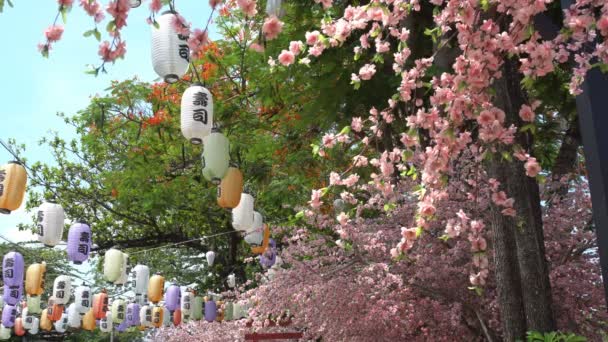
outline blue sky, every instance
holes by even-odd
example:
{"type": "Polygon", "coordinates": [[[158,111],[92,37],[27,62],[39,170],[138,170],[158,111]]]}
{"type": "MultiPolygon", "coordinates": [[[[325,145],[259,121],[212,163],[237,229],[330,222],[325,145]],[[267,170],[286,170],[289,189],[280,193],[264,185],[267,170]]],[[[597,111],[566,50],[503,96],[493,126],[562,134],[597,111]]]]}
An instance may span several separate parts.
{"type": "MultiPolygon", "coordinates": [[[[107,66],[108,73],[96,77],[83,73],[91,63],[99,66],[98,43],[93,37],[83,37],[83,32],[93,28],[93,20],[77,5],[77,1],[69,14],[62,39],[55,44],[48,59],[42,57],[37,50],[37,44],[43,41],[45,28],[51,24],[56,14],[58,3],[54,0],[13,0],[14,8],[5,7],[4,12],[0,14],[0,28],[3,51],[0,61],[0,74],[4,80],[0,95],[0,120],[0,139],[13,138],[26,145],[26,158],[31,162],[35,161],[50,162],[49,151],[45,146],[38,146],[37,142],[50,131],[56,131],[66,138],[74,137],[75,133],[56,115],[57,111],[72,115],[87,105],[91,95],[102,94],[112,80],[123,80],[137,75],[143,81],[154,81],[158,77],[153,71],[150,58],[150,27],[145,21],[149,14],[148,1],[129,13],[128,24],[122,34],[127,43],[127,57],[107,66]]],[[[196,28],[204,27],[210,11],[207,0],[176,0],[176,9],[196,28]]],[[[30,215],[21,208],[8,216],[0,215],[0,233],[14,241],[29,240],[33,237],[28,233],[16,231],[16,223],[30,221],[30,215]]],[[[0,164],[12,159],[9,153],[0,147],[0,164]]],[[[98,25],[101,30],[106,27],[108,17],[105,21],[98,25]]],[[[212,24],[210,28],[213,37],[212,24]]]]}

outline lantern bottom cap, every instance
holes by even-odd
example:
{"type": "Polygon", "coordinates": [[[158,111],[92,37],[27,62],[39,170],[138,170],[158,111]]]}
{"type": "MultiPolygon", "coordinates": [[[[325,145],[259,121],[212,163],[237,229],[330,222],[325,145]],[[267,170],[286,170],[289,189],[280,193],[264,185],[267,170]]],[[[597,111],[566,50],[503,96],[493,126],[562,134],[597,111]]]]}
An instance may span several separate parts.
{"type": "Polygon", "coordinates": [[[191,137],[190,142],[195,145],[199,145],[203,143],[202,139],[198,138],[192,138],[191,137]]]}
{"type": "Polygon", "coordinates": [[[169,74],[164,76],[164,80],[165,82],[170,84],[178,82],[180,77],[178,75],[174,74],[169,74]]]}
{"type": "Polygon", "coordinates": [[[142,2],[141,0],[131,0],[130,3],[130,7],[132,8],[136,8],[140,6],[142,2]]]}
{"type": "Polygon", "coordinates": [[[11,212],[12,211],[4,208],[0,208],[0,213],[5,214],[10,214],[11,212]]]}
{"type": "Polygon", "coordinates": [[[219,185],[221,183],[221,179],[217,177],[215,177],[211,179],[211,182],[215,185],[219,185]]]}
{"type": "Polygon", "coordinates": [[[77,265],[80,265],[84,262],[80,261],[73,261],[73,263],[77,265]]]}

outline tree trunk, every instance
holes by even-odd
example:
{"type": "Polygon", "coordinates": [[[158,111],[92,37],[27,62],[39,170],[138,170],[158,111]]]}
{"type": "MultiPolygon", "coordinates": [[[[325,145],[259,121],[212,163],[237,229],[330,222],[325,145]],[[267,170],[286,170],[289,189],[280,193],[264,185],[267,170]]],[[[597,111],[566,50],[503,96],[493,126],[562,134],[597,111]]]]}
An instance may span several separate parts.
{"type": "MultiPolygon", "coordinates": [[[[500,208],[493,208],[493,212],[491,225],[494,236],[495,257],[500,308],[506,340],[523,339],[525,330],[550,331],[555,329],[548,272],[545,256],[540,199],[538,185],[535,179],[527,176],[522,162],[516,159],[508,161],[497,154],[488,164],[488,174],[500,182],[503,190],[516,201],[514,208],[517,212],[515,217],[500,215],[500,208]],[[512,298],[521,295],[524,318],[519,304],[512,298]],[[522,331],[522,323],[525,319],[525,326],[522,331]],[[519,292],[514,288],[519,287],[519,292]]],[[[503,77],[495,82],[496,98],[496,105],[505,111],[506,126],[513,124],[520,126],[519,110],[526,101],[520,85],[520,77],[515,62],[506,59],[503,69],[503,77]]],[[[531,146],[531,135],[517,132],[516,143],[526,150],[531,146]]]]}

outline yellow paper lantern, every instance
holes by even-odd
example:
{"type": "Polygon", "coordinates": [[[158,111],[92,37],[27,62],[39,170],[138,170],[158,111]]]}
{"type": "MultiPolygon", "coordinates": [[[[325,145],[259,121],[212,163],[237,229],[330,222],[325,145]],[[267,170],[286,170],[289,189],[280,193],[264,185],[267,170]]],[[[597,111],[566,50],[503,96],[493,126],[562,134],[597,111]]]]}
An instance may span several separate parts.
{"type": "Polygon", "coordinates": [[[162,326],[163,320],[163,308],[160,306],[156,306],[153,308],[152,317],[152,324],[155,328],[159,328],[162,326]]]}
{"type": "Polygon", "coordinates": [[[241,198],[241,194],[243,190],[243,176],[241,172],[238,168],[234,167],[229,167],[227,172],[223,179],[222,179],[218,188],[218,196],[217,200],[220,207],[225,208],[233,208],[237,207],[239,203],[241,198]]]}
{"type": "Polygon", "coordinates": [[[82,328],[85,330],[91,331],[95,330],[96,324],[95,315],[94,317],[93,309],[91,309],[83,316],[82,321],[82,328]]]}
{"type": "Polygon", "coordinates": [[[25,286],[25,290],[28,295],[33,296],[37,296],[41,295],[44,291],[44,279],[46,271],[46,262],[36,263],[29,266],[26,272],[25,286]]]}
{"type": "Polygon", "coordinates": [[[263,241],[261,246],[251,248],[253,254],[263,254],[266,250],[268,247],[270,234],[270,230],[267,224],[265,224],[264,227],[264,236],[263,241]]]}
{"type": "Polygon", "coordinates": [[[0,213],[7,214],[17,209],[21,206],[25,194],[27,179],[27,174],[25,168],[18,161],[13,161],[0,167],[0,213]]]}
{"type": "Polygon", "coordinates": [[[118,280],[121,276],[124,262],[125,255],[120,250],[112,248],[106,251],[104,259],[104,273],[105,279],[109,282],[114,282],[118,280]]]}
{"type": "Polygon", "coordinates": [[[148,286],[148,298],[152,303],[156,303],[162,300],[164,287],[164,283],[165,281],[163,276],[156,274],[151,277],[148,286]]]}
{"type": "Polygon", "coordinates": [[[40,329],[47,331],[49,331],[51,330],[53,326],[52,322],[47,313],[47,309],[44,309],[41,314],[40,321],[40,329]]]}

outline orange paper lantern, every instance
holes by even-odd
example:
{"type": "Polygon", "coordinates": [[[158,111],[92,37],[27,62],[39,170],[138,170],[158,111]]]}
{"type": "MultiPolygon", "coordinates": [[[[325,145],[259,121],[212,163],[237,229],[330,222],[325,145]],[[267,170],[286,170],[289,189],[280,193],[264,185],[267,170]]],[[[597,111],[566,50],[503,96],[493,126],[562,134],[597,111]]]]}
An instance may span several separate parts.
{"type": "Polygon", "coordinates": [[[148,299],[153,303],[158,303],[161,299],[162,301],[164,286],[164,277],[155,273],[150,279],[148,286],[148,299]]]}
{"type": "Polygon", "coordinates": [[[96,324],[95,315],[94,317],[93,309],[91,309],[83,316],[82,321],[82,328],[85,330],[91,331],[95,330],[96,324]]]}
{"type": "Polygon", "coordinates": [[[106,317],[106,313],[108,310],[108,296],[104,288],[101,293],[95,294],[93,297],[93,315],[95,319],[101,319],[106,317]]]}
{"type": "Polygon", "coordinates": [[[60,305],[55,297],[50,297],[48,303],[46,310],[47,311],[47,315],[50,321],[54,322],[60,320],[63,313],[63,305],[60,305]]]}
{"type": "Polygon", "coordinates": [[[229,167],[227,173],[221,181],[218,191],[217,201],[219,206],[223,208],[233,208],[237,207],[240,201],[242,190],[243,192],[243,176],[241,172],[238,168],[234,167],[229,167]]]}
{"type": "Polygon", "coordinates": [[[37,296],[41,295],[44,291],[44,279],[46,271],[46,262],[31,264],[27,269],[26,273],[25,286],[25,290],[28,295],[33,296],[37,296]]]}
{"type": "Polygon", "coordinates": [[[173,313],[173,323],[175,326],[179,326],[181,323],[181,309],[176,309],[173,313]]]}
{"type": "Polygon", "coordinates": [[[264,226],[264,232],[263,241],[261,246],[253,247],[251,249],[252,253],[257,254],[263,254],[266,250],[268,248],[270,235],[270,231],[269,227],[266,223],[264,226]]]}
{"type": "Polygon", "coordinates": [[[17,209],[21,206],[25,194],[27,179],[27,174],[25,168],[18,161],[13,161],[0,167],[0,213],[7,214],[17,209]]]}
{"type": "Polygon", "coordinates": [[[152,324],[155,328],[159,328],[162,326],[163,320],[163,308],[160,306],[156,306],[153,308],[152,315],[152,324]]]}

